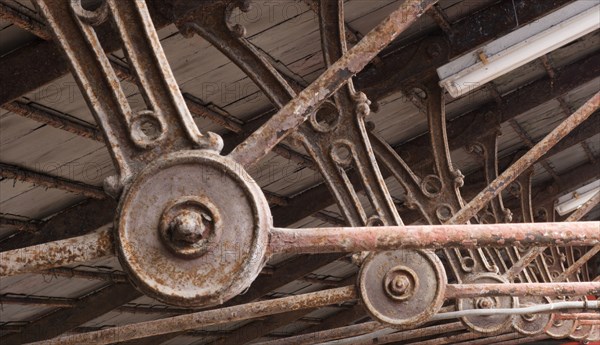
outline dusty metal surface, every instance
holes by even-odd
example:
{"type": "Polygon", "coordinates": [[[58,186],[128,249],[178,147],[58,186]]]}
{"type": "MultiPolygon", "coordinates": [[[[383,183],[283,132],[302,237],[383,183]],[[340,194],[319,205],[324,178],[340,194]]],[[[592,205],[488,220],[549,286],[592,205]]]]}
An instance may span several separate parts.
{"type": "Polygon", "coordinates": [[[428,320],[439,311],[443,304],[446,284],[447,280],[444,267],[441,261],[433,252],[425,251],[397,251],[369,255],[362,263],[360,272],[358,276],[358,288],[365,308],[372,318],[386,324],[396,327],[413,327],[421,324],[428,320]]]}
{"type": "Polygon", "coordinates": [[[567,119],[557,127],[529,151],[502,173],[498,178],[493,181],[479,194],[455,215],[450,220],[451,223],[464,223],[473,217],[486,204],[496,196],[513,181],[534,163],[538,160],[553,146],[600,108],[600,92],[598,92],[567,119]]]}
{"type": "Polygon", "coordinates": [[[504,284],[450,284],[446,286],[446,298],[467,297],[483,297],[500,295],[523,296],[549,296],[553,297],[562,296],[576,296],[597,295],[600,291],[600,284],[595,282],[574,282],[570,283],[526,283],[504,284]]]}
{"type": "Polygon", "coordinates": [[[435,1],[409,0],[391,14],[342,57],[334,63],[316,80],[286,105],[266,123],[230,153],[230,157],[247,168],[262,158],[279,142],[288,134],[306,120],[307,116],[318,108],[325,100],[333,95],[350,78],[359,72],[384,48],[395,38],[419,18],[435,1]]]}
{"type": "Polygon", "coordinates": [[[271,253],[305,253],[328,252],[355,252],[375,250],[389,250],[403,248],[433,248],[437,249],[446,247],[473,248],[484,246],[500,247],[526,245],[538,246],[546,244],[554,246],[584,246],[595,245],[600,242],[599,222],[589,222],[559,223],[511,224],[474,224],[470,225],[392,226],[371,227],[321,228],[285,229],[275,228],[271,231],[269,244],[271,253]]]}
{"type": "MultiPolygon", "coordinates": [[[[514,93],[504,96],[496,86],[487,87],[498,107],[481,109],[482,117],[465,117],[448,126],[445,95],[428,69],[473,46],[567,3],[557,0],[534,5],[497,3],[469,20],[454,24],[436,1],[407,0],[361,40],[345,20],[344,1],[308,1],[318,20],[325,71],[304,90],[252,41],[237,16],[250,13],[253,1],[225,0],[201,3],[174,0],[163,4],[106,0],[91,8],[83,1],[40,0],[35,3],[47,26],[11,7],[0,3],[0,16],[61,48],[100,129],[49,112],[20,100],[3,104],[3,108],[21,116],[96,141],[106,141],[117,172],[103,183],[107,194],[119,199],[113,232],[105,230],[78,237],[2,252],[1,276],[33,272],[116,283],[131,281],[139,291],[164,303],[196,308],[229,304],[225,308],[68,336],[40,343],[112,343],[174,333],[241,320],[320,307],[358,299],[374,322],[288,340],[293,344],[341,339],[350,344],[402,341],[463,330],[474,332],[442,337],[425,343],[457,342],[511,332],[479,341],[510,341],[516,333],[557,338],[594,339],[597,324],[574,314],[520,314],[515,307],[543,307],[566,296],[585,308],[587,296],[600,294],[591,264],[600,249],[600,222],[576,222],[597,206],[599,194],[560,223],[553,209],[560,194],[578,187],[580,182],[564,183],[545,153],[567,149],[556,144],[600,108],[600,92],[538,143],[514,117],[536,102],[519,102],[514,93]],[[209,42],[245,73],[278,111],[244,124],[211,109],[179,88],[155,30],[169,21],[175,23],[181,35],[190,38],[195,32],[209,42]],[[351,262],[359,267],[356,286],[323,291],[239,305],[302,276],[291,269],[265,269],[265,263],[281,254],[318,253],[324,265],[342,256],[328,253],[355,253],[351,262]],[[374,132],[369,99],[351,79],[373,60],[363,80],[378,76],[365,91],[376,100],[399,90],[419,109],[427,123],[428,133],[407,146],[408,157],[374,132]],[[289,198],[262,189],[246,171],[272,152],[321,173],[325,192],[314,191],[327,200],[289,198]],[[406,65],[416,71],[390,71],[381,50],[427,12],[447,37],[430,37],[402,52],[426,57],[406,65]],[[340,216],[322,211],[315,216],[339,227],[291,229],[273,228],[269,204],[292,208],[303,202],[301,214],[310,214],[335,200],[340,216]],[[487,187],[469,203],[461,193],[466,177],[455,167],[450,150],[463,145],[482,166],[481,179],[487,187]],[[506,121],[530,150],[500,174],[499,128],[506,121]],[[112,255],[114,246],[124,272],[115,276],[57,267],[112,255]],[[378,335],[386,325],[411,329],[436,319],[445,297],[455,299],[459,323],[378,335]],[[192,116],[204,118],[236,134],[234,142],[239,143],[228,156],[221,156],[222,136],[200,131],[192,116]],[[532,189],[537,161],[559,186],[548,193],[532,189]],[[135,83],[143,99],[143,109],[134,111],[119,80],[135,83]],[[263,285],[267,275],[282,272],[281,282],[252,290],[260,271],[263,285]],[[397,201],[384,177],[391,176],[404,190],[403,202],[397,201]],[[408,207],[424,225],[404,225],[408,207]],[[121,48],[125,53],[121,64],[105,52],[121,48]],[[109,25],[119,39],[100,43],[109,25]],[[461,135],[469,120],[480,132],[475,135],[461,135]],[[493,30],[465,30],[484,25],[485,19],[493,23],[493,30]],[[381,70],[394,77],[381,77],[381,70]]],[[[2,177],[102,199],[107,195],[99,188],[1,163],[2,177]]],[[[546,56],[542,61],[552,93],[541,91],[546,79],[528,85],[539,102],[556,97],[565,115],[572,111],[563,93],[582,80],[568,81],[546,56]]],[[[20,302],[78,310],[85,301],[34,298],[20,302]]],[[[2,216],[2,225],[35,232],[35,223],[2,216]]],[[[296,272],[318,268],[305,254],[297,259],[296,272]]],[[[121,293],[133,299],[140,294],[130,286],[105,293],[121,293]]],[[[258,331],[256,337],[218,338],[215,345],[234,339],[254,340],[267,332],[258,331]]],[[[592,165],[596,163],[592,148],[583,141],[582,146],[592,165]]],[[[577,134],[580,141],[598,133],[591,130],[577,134]]],[[[279,321],[296,320],[303,314],[290,314],[279,321]]],[[[47,336],[56,336],[70,328],[59,327],[47,336]]],[[[593,55],[583,65],[596,69],[593,55]]],[[[12,297],[3,297],[11,305],[20,301],[12,297]]],[[[306,283],[319,284],[319,279],[305,278],[306,283]]],[[[168,336],[147,341],[166,342],[168,336]]],[[[27,335],[23,339],[46,339],[27,335]]]]}
{"type": "Polygon", "coordinates": [[[350,286],[297,296],[286,297],[274,300],[258,302],[237,306],[207,311],[174,317],[169,319],[152,321],[122,327],[116,332],[112,329],[70,336],[61,337],[53,340],[38,342],[31,344],[79,344],[89,342],[96,344],[108,344],[118,341],[123,341],[168,333],[210,325],[215,325],[294,310],[316,307],[345,302],[356,298],[356,293],[354,287],[350,286]]]}
{"type": "Polygon", "coordinates": [[[9,251],[0,252],[0,275],[4,277],[17,274],[21,274],[29,272],[38,272],[47,269],[79,262],[83,262],[114,254],[114,247],[112,229],[107,228],[84,236],[17,249],[9,251]]]}

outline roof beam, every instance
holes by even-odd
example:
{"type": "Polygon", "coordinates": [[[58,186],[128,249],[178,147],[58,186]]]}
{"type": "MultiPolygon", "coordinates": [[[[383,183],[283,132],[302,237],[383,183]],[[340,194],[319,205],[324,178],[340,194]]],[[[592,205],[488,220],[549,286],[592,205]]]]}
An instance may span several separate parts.
{"type": "Polygon", "coordinates": [[[116,201],[110,198],[99,200],[89,199],[62,211],[40,225],[37,231],[33,233],[20,232],[4,239],[0,244],[0,251],[6,251],[44,243],[68,238],[78,236],[99,228],[113,221],[117,204],[116,201]]]}
{"type": "Polygon", "coordinates": [[[20,333],[12,334],[0,338],[0,342],[4,345],[14,345],[26,343],[52,338],[77,327],[143,295],[128,284],[113,284],[106,287],[98,292],[86,297],[81,298],[73,307],[65,309],[61,309],[46,315],[24,327],[20,333]]]}
{"type": "Polygon", "coordinates": [[[380,63],[364,70],[361,78],[357,78],[355,82],[357,89],[366,93],[371,100],[379,99],[401,90],[403,85],[411,81],[422,79],[435,74],[435,70],[451,59],[473,49],[478,46],[514,30],[519,25],[523,25],[536,20],[572,1],[573,0],[554,0],[540,1],[516,0],[514,1],[500,1],[483,10],[472,13],[461,20],[451,24],[448,29],[452,32],[449,50],[446,40],[431,36],[408,46],[398,47],[397,51],[382,58],[380,63]],[[515,19],[515,10],[518,17],[518,25],[515,19]],[[404,66],[399,71],[398,66],[404,66]]]}
{"type": "MultiPolygon", "coordinates": [[[[5,104],[39,88],[69,73],[69,65],[63,53],[57,45],[51,41],[40,40],[31,43],[7,55],[0,58],[0,80],[9,85],[0,85],[0,104],[5,104]],[[19,83],[14,83],[13,80],[19,80],[19,83]]],[[[118,35],[109,23],[105,23],[98,28],[98,36],[106,52],[113,52],[120,49],[120,40],[118,35]]],[[[149,1],[149,8],[155,28],[160,29],[172,23],[153,6],[156,1],[149,1]]]]}
{"type": "MultiPolygon", "coordinates": [[[[38,82],[38,87],[43,85],[48,82],[50,81],[47,76],[45,78],[47,78],[45,80],[48,80],[48,81],[40,83],[39,82],[44,80],[45,77],[33,78],[38,82]]],[[[4,97],[4,93],[3,95],[1,90],[0,92],[0,101],[4,98],[1,97],[4,97]]],[[[286,279],[291,279],[293,280],[291,275],[288,275],[286,279]]],[[[554,4],[558,2],[554,1],[548,1],[548,3],[551,3],[554,4]]],[[[110,218],[112,219],[113,214],[111,211],[110,218]]],[[[281,280],[283,281],[280,281],[280,284],[285,282],[285,280],[281,280]]],[[[65,74],[66,72],[66,68],[65,70],[61,75],[65,74]]],[[[48,72],[48,74],[54,73],[53,72],[53,71],[48,72]]],[[[0,77],[2,72],[0,69],[0,77]]],[[[283,278],[284,277],[287,275],[283,274],[283,278]]],[[[43,71],[43,68],[39,69],[43,71]]],[[[33,87],[33,89],[37,88],[37,87],[33,87]]],[[[1,105],[1,103],[5,103],[4,102],[0,102],[1,105]]],[[[16,91],[12,92],[15,93],[16,93],[16,91]]],[[[310,201],[314,201],[314,198],[313,200],[310,201]]],[[[389,77],[389,76],[390,75],[386,76],[389,77]]],[[[14,77],[15,76],[11,77],[14,78],[14,77]]],[[[31,86],[32,85],[28,86],[31,87],[31,86]]],[[[110,301],[110,299],[107,300],[110,301]]],[[[23,65],[22,63],[21,66],[23,65]]],[[[585,75],[587,74],[582,74],[585,75]]],[[[20,95],[23,93],[19,94],[20,95]]],[[[113,210],[114,212],[114,207],[113,210]]]]}
{"type": "Polygon", "coordinates": [[[0,162],[0,177],[26,182],[34,185],[57,189],[95,199],[103,199],[107,197],[102,188],[76,181],[70,180],[60,177],[54,176],[47,174],[33,171],[25,168],[3,163],[0,162]]]}
{"type": "MultiPolygon", "coordinates": [[[[600,52],[589,57],[566,66],[559,70],[554,80],[548,77],[542,78],[504,97],[504,104],[498,105],[495,101],[477,110],[455,119],[447,125],[448,140],[451,151],[465,146],[476,138],[496,129],[503,122],[576,89],[581,86],[595,79],[600,73],[600,52]]],[[[282,224],[292,224],[334,204],[335,200],[324,184],[320,184],[288,200],[288,206],[273,208],[272,213],[276,227],[282,224]]],[[[433,160],[428,137],[426,133],[408,142],[394,148],[410,167],[417,170],[421,167],[433,164],[433,160]]],[[[590,134],[598,128],[591,128],[584,132],[590,134]]]]}

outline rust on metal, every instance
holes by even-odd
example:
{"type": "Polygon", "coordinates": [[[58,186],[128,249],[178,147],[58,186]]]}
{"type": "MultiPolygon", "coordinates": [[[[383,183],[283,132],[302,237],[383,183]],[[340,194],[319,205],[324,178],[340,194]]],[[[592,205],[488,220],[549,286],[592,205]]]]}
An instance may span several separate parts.
{"type": "Polygon", "coordinates": [[[312,344],[356,336],[376,331],[385,328],[387,326],[377,321],[371,321],[358,324],[321,331],[289,337],[282,339],[256,343],[260,345],[307,345],[312,344]]]}
{"type": "Polygon", "coordinates": [[[493,198],[501,192],[513,181],[528,168],[541,158],[547,151],[586,119],[600,107],[600,91],[594,95],[576,111],[554,129],[539,142],[529,151],[491,183],[464,207],[449,220],[449,223],[459,224],[467,222],[493,198]]]}
{"type": "Polygon", "coordinates": [[[108,329],[80,334],[64,336],[49,340],[32,343],[38,345],[76,345],[84,343],[93,343],[98,345],[124,341],[194,329],[206,326],[222,324],[291,311],[324,306],[346,302],[356,298],[356,292],[354,286],[349,286],[301,295],[251,303],[230,307],[200,312],[159,320],[144,322],[122,326],[115,330],[108,329]]]}
{"type": "Polygon", "coordinates": [[[105,228],[92,233],[78,237],[8,251],[0,252],[0,276],[8,276],[32,272],[36,272],[65,265],[88,261],[114,254],[112,229],[105,228]]]}
{"type": "Polygon", "coordinates": [[[0,18],[7,21],[12,23],[21,28],[28,31],[41,38],[45,40],[51,39],[51,35],[43,24],[35,18],[20,11],[14,8],[3,2],[4,3],[0,3],[0,18]]]}
{"type": "Polygon", "coordinates": [[[109,282],[114,283],[126,283],[129,281],[127,277],[124,273],[111,271],[107,272],[103,271],[91,271],[71,268],[59,267],[40,272],[42,274],[46,274],[50,276],[64,277],[69,278],[76,278],[88,280],[92,280],[109,282]]]}
{"type": "Polygon", "coordinates": [[[28,169],[3,163],[0,163],[0,176],[4,178],[12,179],[29,183],[49,188],[54,188],[96,199],[103,199],[109,196],[100,188],[76,181],[69,180],[64,178],[33,171],[28,169]]]}
{"type": "Polygon", "coordinates": [[[560,314],[557,314],[556,318],[560,320],[600,320],[600,313],[564,313],[560,314]]]}
{"type": "Polygon", "coordinates": [[[507,295],[514,296],[547,296],[551,297],[564,296],[578,296],[595,295],[600,293],[600,283],[596,282],[572,282],[568,283],[524,283],[502,284],[448,284],[446,287],[446,293],[445,297],[448,299],[507,295]]]}
{"type": "Polygon", "coordinates": [[[412,24],[430,7],[437,1],[430,0],[410,0],[403,3],[401,7],[388,16],[384,21],[371,31],[339,60],[327,69],[321,76],[287,104],[265,124],[234,149],[229,156],[244,167],[249,167],[256,163],[263,157],[292,130],[299,126],[311,112],[315,110],[350,78],[360,71],[386,46],[395,38],[412,24]]]}
{"type": "Polygon", "coordinates": [[[33,232],[37,231],[40,227],[40,223],[35,221],[28,221],[20,219],[13,218],[2,215],[0,215],[0,225],[8,226],[15,228],[20,231],[27,232],[33,232]]]}
{"type": "Polygon", "coordinates": [[[82,137],[91,139],[100,142],[104,142],[101,131],[92,126],[50,113],[42,109],[31,104],[26,104],[19,101],[13,101],[2,105],[3,108],[11,112],[29,119],[46,124],[53,127],[58,128],[82,137]]]}
{"type": "Polygon", "coordinates": [[[518,245],[547,246],[576,246],[595,245],[600,243],[600,222],[584,222],[566,223],[503,224],[441,225],[389,226],[374,227],[314,228],[291,229],[275,228],[271,230],[269,245],[271,253],[301,253],[350,252],[392,250],[404,248],[442,248],[446,247],[473,248],[483,246],[502,247],[518,245]]]}
{"type": "Polygon", "coordinates": [[[574,263],[564,270],[559,276],[554,278],[554,281],[561,282],[559,281],[564,281],[569,277],[576,272],[600,251],[600,243],[591,248],[574,263]]]}

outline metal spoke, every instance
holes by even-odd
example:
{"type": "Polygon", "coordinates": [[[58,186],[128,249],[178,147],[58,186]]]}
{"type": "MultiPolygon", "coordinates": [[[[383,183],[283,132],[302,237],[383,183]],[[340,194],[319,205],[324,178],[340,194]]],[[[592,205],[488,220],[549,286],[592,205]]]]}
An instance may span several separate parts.
{"type": "Polygon", "coordinates": [[[0,276],[8,276],[32,272],[40,272],[47,269],[61,266],[89,261],[111,255],[114,255],[113,234],[112,229],[107,226],[92,233],[77,237],[8,251],[0,252],[0,276]]]}
{"type": "Polygon", "coordinates": [[[343,57],[331,66],[316,80],[285,106],[266,123],[232,151],[229,156],[243,166],[247,168],[255,164],[289,133],[303,123],[307,116],[340,88],[350,78],[360,71],[384,48],[395,38],[412,24],[430,7],[438,1],[432,0],[408,0],[397,10],[370,32],[343,57]]]}
{"type": "MultiPolygon", "coordinates": [[[[514,94],[505,98],[495,86],[489,87],[499,106],[480,109],[451,123],[453,130],[447,129],[445,94],[432,70],[465,49],[457,36],[420,42],[418,49],[403,47],[400,55],[417,52],[430,56],[430,66],[409,62],[403,70],[419,66],[418,78],[394,77],[355,89],[352,78],[373,60],[374,75],[379,78],[391,60],[382,50],[428,11],[446,33],[458,32],[435,0],[407,0],[349,50],[346,46],[347,30],[353,31],[345,21],[344,0],[305,0],[318,17],[325,72],[303,90],[278,70],[235,20],[238,14],[250,12],[251,0],[217,0],[196,5],[177,0],[161,5],[139,1],[102,0],[92,11],[83,0],[35,0],[38,12],[48,25],[28,28],[63,52],[99,127],[85,126],[70,120],[66,123],[78,135],[106,141],[118,174],[105,180],[104,189],[70,182],[64,189],[99,199],[111,194],[118,202],[113,223],[87,235],[0,252],[0,276],[37,272],[114,255],[119,259],[129,295],[113,302],[118,304],[142,294],[166,304],[182,306],[178,311],[204,311],[46,340],[35,344],[105,344],[159,336],[163,339],[179,332],[290,312],[273,324],[266,318],[255,324],[267,326],[248,337],[237,336],[253,326],[247,324],[228,337],[218,336],[216,344],[239,338],[250,342],[323,306],[357,301],[351,322],[365,315],[375,321],[287,339],[300,342],[337,340],[341,344],[399,341],[465,330],[478,334],[462,333],[439,339],[439,343],[469,340],[498,333],[497,342],[513,338],[508,329],[531,336],[546,332],[545,337],[585,339],[597,324],[595,314],[554,312],[563,309],[598,309],[599,302],[587,300],[600,293],[600,283],[589,263],[600,250],[600,222],[578,222],[600,202],[599,192],[567,218],[555,214],[556,190],[571,191],[580,182],[569,181],[550,191],[532,190],[534,163],[573,144],[551,148],[600,108],[600,91],[535,145],[526,134],[521,133],[530,150],[499,176],[499,126],[529,108],[522,105],[508,110],[504,103],[516,105],[514,94]],[[222,154],[223,140],[217,134],[200,132],[187,106],[200,103],[181,94],[149,13],[155,10],[171,19],[184,37],[199,34],[242,70],[278,110],[276,114],[238,123],[225,116],[216,122],[237,134],[228,155],[222,154]],[[373,124],[367,122],[371,102],[362,91],[385,86],[373,99],[401,90],[427,118],[428,134],[395,149],[375,134],[373,124]],[[318,192],[288,197],[264,191],[246,172],[272,151],[293,156],[321,172],[324,182],[318,192]],[[293,229],[274,227],[269,200],[290,207],[328,193],[330,205],[335,201],[342,216],[334,224],[347,226],[293,229]],[[352,261],[360,269],[336,284],[344,287],[276,299],[255,301],[268,292],[348,254],[353,252],[352,261]],[[478,179],[488,185],[467,204],[461,194],[464,177],[452,162],[450,151],[465,146],[484,164],[478,179]],[[110,61],[102,36],[106,26],[113,30],[122,51],[124,65],[110,61]],[[145,104],[142,111],[133,110],[118,79],[122,77],[136,84],[145,104]],[[393,176],[405,191],[402,207],[397,207],[384,178],[393,176]],[[463,319],[440,330],[434,326],[391,334],[394,328],[408,329],[455,317],[463,319]],[[283,269],[265,266],[275,255],[290,256],[303,253],[283,269]],[[429,225],[403,225],[404,214],[414,222],[420,219],[429,225]],[[502,191],[508,186],[518,200],[503,198],[502,191]],[[272,284],[265,277],[267,271],[282,277],[272,284]],[[286,147],[303,147],[310,158],[286,147]],[[403,206],[418,210],[421,218],[411,213],[404,213],[403,206]],[[509,206],[519,210],[514,224],[509,206]],[[344,286],[355,279],[357,286],[344,286]]],[[[8,296],[6,301],[74,309],[87,299],[59,299],[37,296],[18,299],[8,296]]],[[[553,92],[535,101],[557,99],[567,114],[566,91],[575,89],[573,82],[554,90],[555,74],[547,57],[543,58],[553,92]]],[[[28,174],[27,182],[40,181],[53,186],[48,176],[28,174]]],[[[36,113],[33,117],[61,128],[61,122],[36,113]]],[[[13,17],[20,13],[2,5],[0,9],[13,17]]],[[[546,81],[528,86],[537,94],[546,81]]],[[[27,16],[14,21],[27,29],[27,16]]],[[[590,131],[577,140],[587,140],[594,134],[590,131]]],[[[57,336],[72,326],[50,332],[57,336]]],[[[300,218],[326,204],[321,202],[300,218]]]]}
{"type": "Polygon", "coordinates": [[[450,223],[458,224],[466,222],[474,216],[479,210],[496,196],[521,174],[541,157],[559,141],[585,120],[600,107],[600,92],[598,92],[575,112],[560,124],[542,140],[491,183],[462,209],[450,219],[450,223]]]}

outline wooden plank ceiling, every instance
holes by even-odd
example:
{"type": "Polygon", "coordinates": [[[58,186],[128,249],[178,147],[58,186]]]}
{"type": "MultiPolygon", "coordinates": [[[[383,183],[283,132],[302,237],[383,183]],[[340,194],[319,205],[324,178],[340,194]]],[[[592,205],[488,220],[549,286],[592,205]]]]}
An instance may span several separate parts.
{"type": "MultiPolygon", "coordinates": [[[[42,336],[53,336],[69,331],[78,332],[173,316],[182,312],[141,295],[124,281],[118,260],[110,258],[45,274],[30,274],[0,279],[0,297],[39,297],[40,303],[26,305],[0,302],[0,334],[8,336],[35,330],[42,336]],[[77,272],[93,272],[93,278],[77,272]]],[[[520,153],[539,140],[600,88],[598,68],[578,79],[559,72],[576,69],[586,59],[594,58],[597,66],[600,47],[600,33],[596,31],[565,47],[561,48],[498,79],[491,85],[458,99],[446,98],[449,127],[459,130],[461,117],[502,105],[505,100],[520,97],[510,118],[502,123],[498,145],[503,169],[520,153]],[[535,84],[556,83],[557,92],[536,91],[535,84]]],[[[94,120],[71,75],[67,74],[37,86],[16,98],[2,100],[12,105],[0,108],[0,162],[74,182],[82,188],[100,188],[104,179],[115,171],[104,144],[23,116],[23,108],[15,109],[14,104],[91,128],[95,127],[94,120]]],[[[247,76],[210,44],[197,36],[190,39],[182,38],[174,25],[163,25],[159,32],[163,46],[180,87],[188,99],[241,127],[272,110],[270,103],[247,76]]],[[[10,224],[0,224],[0,249],[4,250],[93,229],[93,222],[108,221],[115,206],[111,200],[95,200],[76,192],[5,178],[0,179],[0,211],[3,217],[26,222],[43,234],[30,234],[10,224]],[[69,212],[81,214],[79,224],[58,219],[69,212]]],[[[285,0],[271,1],[253,0],[253,10],[235,19],[246,26],[250,41],[266,55],[279,71],[302,86],[306,86],[324,71],[318,24],[315,14],[303,1],[285,0]]],[[[321,176],[307,166],[274,154],[249,172],[270,196],[275,223],[293,227],[316,227],[344,222],[335,205],[313,196],[325,193],[321,176]]],[[[145,343],[186,344],[237,344],[278,338],[363,321],[366,316],[362,309],[351,303],[342,305],[207,328],[173,336],[158,338],[145,343]]],[[[233,301],[239,302],[304,293],[351,282],[358,268],[346,260],[310,260],[305,257],[284,256],[273,259],[249,291],[233,301]]],[[[600,131],[597,114],[587,121],[597,126],[536,164],[534,186],[541,192],[546,185],[560,185],[567,192],[598,176],[598,158],[600,154],[600,131]]],[[[377,108],[371,116],[375,131],[402,154],[427,130],[427,119],[398,89],[376,100],[377,108]]],[[[345,4],[346,24],[359,39],[402,2],[394,0],[348,0],[345,4]]],[[[0,19],[0,70],[19,69],[5,64],[10,58],[38,45],[42,39],[5,19],[0,19]]],[[[368,69],[388,68],[385,57],[428,37],[448,35],[431,14],[422,18],[375,61],[368,69]]],[[[441,0],[438,7],[452,27],[459,27],[479,13],[494,10],[499,1],[441,0]]],[[[453,161],[466,177],[465,195],[481,186],[481,162],[458,144],[451,144],[453,161]]],[[[211,130],[232,138],[232,131],[204,117],[196,116],[201,131],[211,130]]],[[[133,108],[143,105],[138,89],[126,79],[123,84],[133,108]]],[[[405,213],[403,188],[390,178],[388,186],[401,211],[405,213]]],[[[35,9],[29,1],[4,1],[35,18],[35,9]]],[[[8,88],[21,82],[16,73],[13,78],[0,80],[0,88],[8,88]]],[[[122,52],[111,54],[115,61],[123,60],[122,52]]],[[[599,219],[600,211],[594,210],[588,218],[599,219]]]]}

